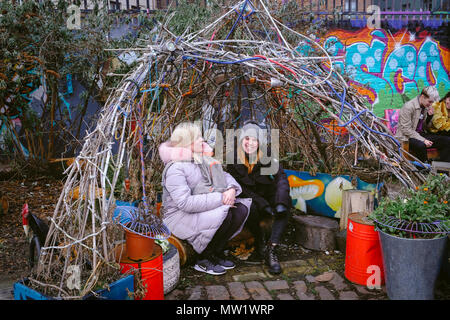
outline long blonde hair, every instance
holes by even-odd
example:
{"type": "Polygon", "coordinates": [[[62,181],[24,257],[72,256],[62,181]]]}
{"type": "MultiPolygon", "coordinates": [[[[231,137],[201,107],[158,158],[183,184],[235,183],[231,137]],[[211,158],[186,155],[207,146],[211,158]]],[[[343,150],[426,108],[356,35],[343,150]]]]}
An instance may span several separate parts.
{"type": "Polygon", "coordinates": [[[172,147],[188,147],[200,137],[202,136],[201,129],[195,124],[191,122],[183,122],[178,124],[172,133],[170,138],[170,142],[172,147]]]}
{"type": "Polygon", "coordinates": [[[239,162],[243,164],[246,166],[248,170],[248,174],[250,174],[253,170],[254,167],[259,160],[262,156],[262,151],[258,148],[256,160],[254,162],[250,163],[249,160],[245,154],[245,152],[242,147],[242,144],[238,145],[237,154],[241,162],[239,162]]]}

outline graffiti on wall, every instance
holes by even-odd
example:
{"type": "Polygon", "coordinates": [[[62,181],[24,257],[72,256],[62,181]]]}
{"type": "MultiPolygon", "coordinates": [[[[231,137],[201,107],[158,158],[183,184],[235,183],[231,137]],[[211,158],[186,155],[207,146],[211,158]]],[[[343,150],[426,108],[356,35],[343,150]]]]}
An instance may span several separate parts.
{"type": "Polygon", "coordinates": [[[450,65],[450,50],[442,47],[428,35],[421,33],[419,38],[412,32],[405,29],[392,34],[383,29],[372,29],[365,28],[355,31],[335,30],[328,33],[323,40],[324,46],[332,56],[343,56],[334,62],[334,67],[351,77],[350,84],[366,97],[377,115],[383,117],[385,109],[399,108],[407,101],[415,97],[425,86],[432,85],[436,86],[441,97],[450,89],[449,71],[450,65]]]}
{"type": "Polygon", "coordinates": [[[339,218],[340,216],[342,201],[342,191],[352,189],[371,191],[378,199],[378,192],[383,184],[378,184],[367,183],[356,176],[355,185],[352,184],[352,177],[345,175],[334,176],[324,173],[318,173],[313,176],[308,172],[302,171],[285,170],[290,186],[290,194],[294,208],[307,213],[313,213],[329,217],[339,218]]]}

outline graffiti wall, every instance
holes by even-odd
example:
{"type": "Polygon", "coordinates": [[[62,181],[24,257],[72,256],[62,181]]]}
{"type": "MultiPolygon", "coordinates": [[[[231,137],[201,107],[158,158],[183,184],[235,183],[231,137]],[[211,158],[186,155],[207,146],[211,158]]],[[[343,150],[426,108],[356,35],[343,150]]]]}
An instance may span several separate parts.
{"type": "Polygon", "coordinates": [[[441,97],[450,89],[449,71],[450,67],[450,50],[441,46],[424,31],[418,35],[406,29],[393,34],[383,29],[372,29],[364,28],[357,31],[334,30],[328,33],[323,40],[323,44],[330,54],[337,57],[342,56],[333,65],[351,78],[350,84],[366,97],[368,101],[372,106],[376,115],[384,117],[384,109],[399,108],[407,101],[415,97],[425,86],[432,85],[436,86],[441,97]]]}

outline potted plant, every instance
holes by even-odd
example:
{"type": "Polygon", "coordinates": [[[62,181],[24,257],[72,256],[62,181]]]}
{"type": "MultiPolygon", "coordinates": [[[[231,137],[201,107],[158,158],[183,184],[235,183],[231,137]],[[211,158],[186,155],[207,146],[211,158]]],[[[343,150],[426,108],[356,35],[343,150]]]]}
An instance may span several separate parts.
{"type": "Polygon", "coordinates": [[[448,198],[450,191],[450,180],[446,175],[430,175],[422,186],[418,187],[414,190],[408,190],[404,196],[399,196],[394,199],[384,198],[379,205],[369,216],[374,222],[380,237],[383,259],[387,293],[389,298],[395,300],[430,300],[434,298],[434,289],[436,280],[439,274],[445,252],[450,225],[450,211],[448,203],[448,198]]]}

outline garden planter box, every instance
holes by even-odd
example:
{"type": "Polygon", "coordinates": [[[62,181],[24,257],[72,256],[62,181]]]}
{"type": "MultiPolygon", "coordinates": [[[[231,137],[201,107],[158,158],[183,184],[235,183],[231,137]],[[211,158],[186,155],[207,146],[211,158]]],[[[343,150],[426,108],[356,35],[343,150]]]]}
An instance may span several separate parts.
{"type": "MultiPolygon", "coordinates": [[[[86,295],[82,300],[130,300],[128,293],[134,291],[134,275],[129,275],[111,284],[109,289],[104,289],[96,291],[100,295],[97,297],[93,294],[86,295]]],[[[28,279],[26,278],[20,281],[19,281],[14,284],[14,300],[56,300],[56,297],[47,296],[28,287],[28,279]]]]}

